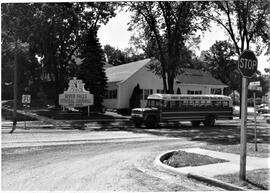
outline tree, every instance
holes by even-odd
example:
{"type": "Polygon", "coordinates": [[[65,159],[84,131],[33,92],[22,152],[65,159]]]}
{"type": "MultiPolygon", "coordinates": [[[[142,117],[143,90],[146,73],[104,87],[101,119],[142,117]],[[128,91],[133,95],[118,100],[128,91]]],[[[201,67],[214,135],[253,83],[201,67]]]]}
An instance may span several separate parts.
{"type": "Polygon", "coordinates": [[[113,47],[109,45],[105,45],[104,47],[104,51],[107,57],[108,63],[114,66],[115,66],[127,63],[127,59],[126,58],[125,53],[120,50],[113,47]]]}
{"type": "Polygon", "coordinates": [[[33,10],[30,4],[19,4],[7,3],[1,5],[2,17],[2,34],[1,32],[2,40],[2,46],[3,50],[2,53],[4,65],[2,66],[8,66],[12,60],[13,63],[14,77],[13,84],[13,125],[12,129],[10,133],[14,132],[16,128],[17,118],[17,103],[19,94],[18,91],[18,75],[18,58],[20,57],[24,59],[22,53],[27,52],[28,45],[24,43],[28,41],[28,36],[32,26],[31,21],[33,10]]]}
{"type": "Polygon", "coordinates": [[[89,30],[97,30],[102,22],[104,25],[109,19],[115,15],[116,3],[106,2],[91,2],[87,3],[50,3],[34,4],[37,10],[34,17],[36,25],[33,30],[34,32],[31,37],[31,43],[40,57],[45,70],[50,76],[55,83],[55,105],[58,105],[58,94],[62,92],[67,83],[69,77],[74,75],[74,71],[76,67],[75,57],[78,53],[78,49],[81,44],[83,32],[89,30]]]}
{"type": "Polygon", "coordinates": [[[141,106],[140,101],[142,93],[142,89],[141,91],[140,87],[138,83],[134,88],[133,92],[130,99],[130,109],[136,108],[140,108],[141,106]]]}
{"type": "MultiPolygon", "coordinates": [[[[210,3],[210,6],[212,6],[211,12],[208,17],[223,27],[228,34],[235,47],[238,57],[245,49],[248,50],[250,49],[250,44],[260,40],[266,43],[269,39],[269,33],[268,35],[269,27],[269,19],[270,13],[269,8],[270,2],[261,0],[248,0],[244,1],[218,1],[210,3]]],[[[241,115],[241,107],[240,109],[240,117],[241,115]]],[[[241,87],[242,89],[242,83],[240,83],[241,87]]],[[[241,102],[241,97],[240,98],[240,104],[241,102]]]]}
{"type": "Polygon", "coordinates": [[[97,37],[96,36],[96,31],[92,30],[88,30],[83,36],[83,37],[79,50],[79,56],[81,60],[82,58],[82,64],[80,64],[79,70],[77,75],[79,79],[82,79],[85,84],[85,88],[89,90],[94,96],[94,101],[93,110],[98,111],[102,111],[103,106],[102,105],[103,100],[105,95],[105,91],[107,82],[107,79],[104,68],[105,61],[105,57],[102,49],[97,37]]]}
{"type": "Polygon", "coordinates": [[[143,54],[138,54],[132,49],[134,48],[127,48],[123,51],[120,50],[113,47],[109,45],[105,45],[104,47],[104,51],[107,57],[107,59],[108,63],[113,65],[114,66],[121,65],[123,64],[132,62],[140,60],[145,58],[145,55],[143,54]]]}
{"type": "Polygon", "coordinates": [[[228,34],[232,41],[235,47],[237,54],[239,55],[246,49],[250,49],[250,43],[255,42],[257,38],[261,38],[261,40],[265,42],[269,39],[269,35],[267,32],[269,31],[269,27],[267,22],[269,18],[269,2],[260,0],[261,1],[249,0],[244,1],[223,1],[213,2],[209,5],[213,6],[212,12],[209,17],[218,24],[222,26],[228,34]]]}
{"type": "Polygon", "coordinates": [[[209,71],[214,77],[220,80],[225,84],[229,85],[230,91],[237,90],[239,91],[240,89],[238,82],[240,81],[240,75],[238,71],[237,65],[237,61],[232,58],[235,56],[235,50],[233,45],[226,41],[217,41],[212,45],[208,51],[206,51],[202,52],[203,63],[204,65],[204,69],[209,71]]]}
{"type": "Polygon", "coordinates": [[[176,1],[178,2],[129,2],[130,10],[134,12],[130,24],[130,29],[140,29],[141,35],[145,37],[143,40],[139,40],[139,43],[145,40],[146,42],[150,41],[156,58],[160,60],[160,64],[161,66],[160,71],[163,82],[164,90],[168,93],[173,93],[174,80],[179,71],[178,69],[181,67],[182,58],[184,57],[185,43],[192,33],[199,29],[205,29],[208,23],[206,18],[198,17],[205,12],[203,11],[205,7],[203,2],[200,3],[196,2],[176,1]]]}

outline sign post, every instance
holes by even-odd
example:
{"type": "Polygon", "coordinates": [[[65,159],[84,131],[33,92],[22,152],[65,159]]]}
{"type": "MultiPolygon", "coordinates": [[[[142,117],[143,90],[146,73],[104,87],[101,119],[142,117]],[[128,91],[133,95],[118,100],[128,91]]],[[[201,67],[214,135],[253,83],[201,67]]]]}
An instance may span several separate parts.
{"type": "MultiPolygon", "coordinates": [[[[31,99],[31,95],[23,94],[22,97],[22,103],[24,107],[24,108],[25,118],[26,116],[26,108],[30,107],[31,99]]],[[[24,120],[24,129],[26,129],[26,120],[24,120]]]]}
{"type": "Polygon", "coordinates": [[[254,104],[254,124],[255,128],[254,135],[255,145],[255,149],[256,153],[258,148],[257,147],[257,134],[256,119],[256,112],[257,114],[256,109],[256,94],[257,93],[253,92],[254,104]]]}
{"type": "Polygon", "coordinates": [[[240,72],[242,75],[242,94],[241,115],[241,123],[240,144],[240,169],[239,176],[240,180],[246,180],[246,136],[247,130],[246,132],[247,120],[247,78],[249,78],[253,76],[253,75],[257,70],[258,61],[255,55],[252,51],[248,50],[246,50],[239,56],[238,63],[238,68],[240,72]]]}
{"type": "Polygon", "coordinates": [[[255,151],[257,151],[258,150],[257,145],[257,129],[256,124],[257,126],[256,119],[256,112],[257,114],[256,107],[256,92],[254,91],[262,91],[262,87],[260,87],[260,81],[255,81],[257,82],[250,82],[248,88],[249,90],[253,90],[254,92],[253,91],[253,96],[254,100],[253,98],[254,110],[254,137],[255,147],[255,151]]]}

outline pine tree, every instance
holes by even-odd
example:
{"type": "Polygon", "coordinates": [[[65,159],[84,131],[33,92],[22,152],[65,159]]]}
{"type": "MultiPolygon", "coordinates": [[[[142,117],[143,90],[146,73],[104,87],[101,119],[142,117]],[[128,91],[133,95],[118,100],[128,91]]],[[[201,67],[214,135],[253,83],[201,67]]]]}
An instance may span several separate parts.
{"type": "Polygon", "coordinates": [[[82,44],[81,42],[80,48],[79,50],[80,54],[79,58],[82,59],[82,63],[79,68],[78,74],[78,78],[83,80],[85,84],[85,88],[90,91],[90,93],[94,95],[94,104],[91,110],[97,111],[101,111],[103,107],[102,103],[104,98],[105,91],[107,82],[107,78],[103,67],[105,63],[105,57],[102,49],[98,39],[94,30],[89,30],[88,32],[84,34],[82,44]]]}
{"type": "Polygon", "coordinates": [[[142,93],[142,89],[141,91],[140,87],[138,83],[135,88],[134,86],[134,89],[132,95],[130,99],[130,109],[136,108],[140,108],[141,107],[140,100],[142,93]]]}

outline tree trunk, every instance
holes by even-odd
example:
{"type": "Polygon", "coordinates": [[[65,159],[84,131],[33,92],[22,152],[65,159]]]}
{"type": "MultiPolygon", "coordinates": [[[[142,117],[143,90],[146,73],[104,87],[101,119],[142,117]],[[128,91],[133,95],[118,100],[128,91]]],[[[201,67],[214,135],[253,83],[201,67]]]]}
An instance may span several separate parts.
{"type": "Polygon", "coordinates": [[[18,60],[17,51],[18,53],[17,46],[17,41],[16,39],[15,46],[15,52],[14,69],[14,79],[13,90],[14,94],[13,101],[13,123],[12,130],[8,133],[12,133],[11,134],[15,131],[17,122],[17,104],[18,92],[18,88],[17,81],[18,83],[17,70],[17,64],[18,60]]]}
{"type": "Polygon", "coordinates": [[[174,78],[173,73],[170,73],[168,76],[168,93],[170,94],[174,94],[174,78]]]}

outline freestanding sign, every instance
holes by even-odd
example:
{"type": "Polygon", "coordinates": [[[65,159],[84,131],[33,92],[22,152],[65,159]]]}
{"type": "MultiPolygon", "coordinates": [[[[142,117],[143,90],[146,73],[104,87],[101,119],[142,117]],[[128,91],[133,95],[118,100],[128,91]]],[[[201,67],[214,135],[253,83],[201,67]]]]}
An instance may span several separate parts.
{"type": "Polygon", "coordinates": [[[31,103],[31,95],[23,94],[22,97],[22,102],[23,104],[27,104],[31,103]]]}
{"type": "Polygon", "coordinates": [[[248,50],[246,50],[239,56],[238,63],[238,68],[240,72],[242,75],[242,87],[241,114],[241,123],[240,144],[240,167],[239,178],[242,180],[246,180],[246,136],[247,130],[246,132],[247,122],[247,78],[248,78],[252,77],[257,70],[258,63],[257,59],[255,55],[252,51],[248,50]]]}
{"type": "Polygon", "coordinates": [[[83,80],[77,80],[77,78],[75,76],[73,79],[69,81],[69,87],[67,91],[64,91],[64,93],[59,95],[59,104],[68,108],[82,107],[89,106],[94,104],[94,99],[93,94],[90,94],[90,92],[85,90],[84,86],[85,84],[81,81],[83,80]]]}

